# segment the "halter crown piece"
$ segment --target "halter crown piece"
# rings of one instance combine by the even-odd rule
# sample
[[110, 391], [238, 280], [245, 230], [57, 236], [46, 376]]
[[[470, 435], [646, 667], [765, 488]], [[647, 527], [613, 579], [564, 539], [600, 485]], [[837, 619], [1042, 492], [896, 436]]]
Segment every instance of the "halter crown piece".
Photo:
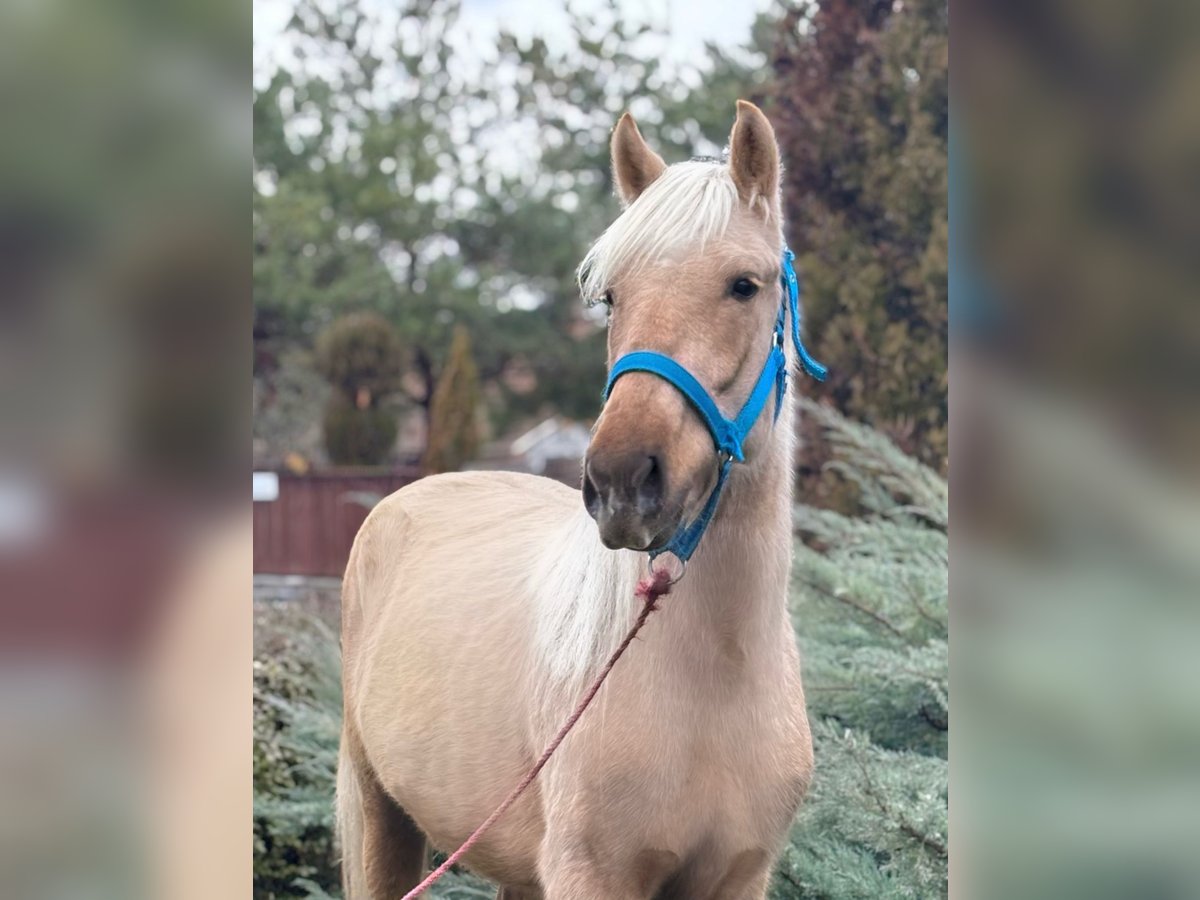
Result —
[[814, 360], [803, 345], [800, 333], [800, 285], [793, 265], [794, 253], [785, 247], [782, 262], [782, 298], [773, 333], [771, 348], [761, 373], [748, 399], [735, 419], [726, 419], [709, 393], [687, 369], [666, 354], [644, 350], [632, 351], [619, 358], [611, 367], [604, 393], [606, 401], [616, 381], [624, 374], [637, 371], [654, 374], [669, 382], [688, 400], [712, 435], [720, 467], [717, 481], [704, 507], [696, 519], [680, 528], [666, 545], [650, 552], [651, 560], [668, 551], [684, 563], [689, 560], [713, 517], [733, 462], [744, 462], [743, 443], [773, 393], [775, 404], [773, 422], [779, 417], [787, 385], [787, 364], [784, 350], [789, 316], [792, 342], [802, 367], [814, 380], [825, 381], [827, 368]]

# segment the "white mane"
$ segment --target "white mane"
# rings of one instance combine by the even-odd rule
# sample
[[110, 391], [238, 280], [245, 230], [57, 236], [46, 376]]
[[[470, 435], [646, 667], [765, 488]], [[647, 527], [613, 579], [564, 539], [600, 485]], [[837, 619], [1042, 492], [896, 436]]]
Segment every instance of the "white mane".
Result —
[[713, 161], [690, 161], [669, 166], [612, 224], [591, 248], [580, 265], [577, 274], [582, 297], [590, 303], [600, 300], [607, 291], [616, 272], [658, 261], [683, 245], [701, 246], [724, 232], [728, 227], [738, 202], [738, 194], [727, 165]]
[[530, 576], [529, 587], [535, 599], [535, 645], [550, 695], [558, 695], [563, 689], [572, 702], [585, 682], [613, 652], [633, 622], [637, 606], [633, 588], [643, 572], [645, 555], [626, 550], [612, 551], [601, 545], [595, 524], [581, 504], [568, 523], [545, 544]]

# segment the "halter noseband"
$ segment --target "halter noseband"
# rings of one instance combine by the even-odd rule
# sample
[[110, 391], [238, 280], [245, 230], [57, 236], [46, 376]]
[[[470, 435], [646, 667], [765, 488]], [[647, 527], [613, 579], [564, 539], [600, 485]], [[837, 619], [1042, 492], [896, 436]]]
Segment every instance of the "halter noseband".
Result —
[[803, 369], [816, 380], [824, 381], [828, 370], [812, 358], [804, 346], [800, 335], [799, 284], [793, 265], [794, 254], [786, 247], [783, 255], [781, 281], [784, 290], [773, 333], [771, 349], [759, 378], [741, 410], [733, 420], [726, 419], [709, 393], [687, 369], [665, 354], [645, 350], [633, 351], [622, 356], [611, 367], [604, 393], [606, 401], [615, 383], [622, 375], [636, 371], [654, 374], [672, 384], [691, 404], [712, 435], [716, 447], [720, 467], [717, 481], [702, 511], [694, 521], [681, 527], [666, 545], [650, 552], [651, 560], [668, 551], [684, 563], [690, 559], [715, 513], [733, 461], [744, 462], [743, 443], [764, 409], [769, 397], [774, 393], [775, 405], [773, 422], [778, 419], [787, 385], [787, 364], [784, 350], [787, 321], [790, 315], [792, 341]]

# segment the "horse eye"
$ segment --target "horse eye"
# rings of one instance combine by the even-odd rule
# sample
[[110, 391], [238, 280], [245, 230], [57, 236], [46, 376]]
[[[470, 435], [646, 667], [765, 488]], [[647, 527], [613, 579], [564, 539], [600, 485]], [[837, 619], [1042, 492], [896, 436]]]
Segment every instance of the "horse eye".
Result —
[[614, 303], [614, 300], [612, 291], [607, 291], [604, 296], [602, 300], [603, 304], [611, 309]]
[[758, 285], [746, 278], [742, 278], [735, 281], [730, 288], [731, 293], [737, 298], [744, 300], [752, 298], [758, 291]]

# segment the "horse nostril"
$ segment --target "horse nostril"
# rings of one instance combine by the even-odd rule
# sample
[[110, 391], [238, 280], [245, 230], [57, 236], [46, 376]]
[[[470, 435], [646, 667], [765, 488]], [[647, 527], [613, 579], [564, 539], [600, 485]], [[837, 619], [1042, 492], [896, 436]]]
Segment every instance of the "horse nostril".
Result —
[[582, 481], [582, 496], [589, 515], [598, 522], [614, 517], [636, 516], [642, 518], [656, 515], [661, 511], [665, 494], [665, 474], [657, 456], [622, 456], [614, 460], [605, 457], [591, 458], [585, 462]]
[[584, 470], [582, 490], [585, 507], [591, 517], [596, 518], [600, 512], [601, 502], [598, 489], [594, 481], [591, 464], [585, 463]]
[[665, 485], [665, 481], [662, 468], [656, 456], [648, 456], [635, 474], [633, 482], [639, 514], [645, 515], [658, 512], [662, 505]]

